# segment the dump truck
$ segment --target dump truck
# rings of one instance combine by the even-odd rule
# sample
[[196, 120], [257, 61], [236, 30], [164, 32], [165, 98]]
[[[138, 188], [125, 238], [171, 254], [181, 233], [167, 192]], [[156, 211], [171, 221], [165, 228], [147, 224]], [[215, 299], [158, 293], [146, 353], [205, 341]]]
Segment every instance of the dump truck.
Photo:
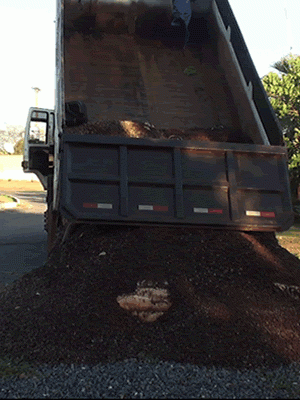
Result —
[[76, 224], [110, 224], [147, 226], [202, 227], [256, 231], [285, 231], [294, 223], [287, 162], [287, 153], [281, 128], [254, 65], [228, 0], [197, 0], [190, 2], [179, 0], [154, 0], [136, 1], [102, 0], [96, 1], [58, 0], [56, 23], [56, 78], [55, 109], [30, 108], [26, 127], [23, 166], [24, 171], [36, 174], [47, 193], [47, 209], [44, 222], [50, 250], [53, 246], [60, 226], [68, 234]]

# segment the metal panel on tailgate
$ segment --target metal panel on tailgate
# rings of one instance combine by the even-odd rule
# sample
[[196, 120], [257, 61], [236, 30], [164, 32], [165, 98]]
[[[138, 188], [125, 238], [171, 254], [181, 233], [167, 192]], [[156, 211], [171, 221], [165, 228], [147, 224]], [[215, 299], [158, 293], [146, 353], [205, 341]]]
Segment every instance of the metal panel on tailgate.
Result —
[[164, 140], [137, 139], [94, 135], [64, 135], [63, 140], [61, 204], [61, 211], [65, 217], [81, 222], [145, 224], [206, 225], [220, 227], [224, 226], [237, 229], [260, 230], [286, 230], [292, 225], [293, 217], [290, 198], [286, 198], [289, 186], [286, 162], [286, 149], [279, 147], [224, 143]]

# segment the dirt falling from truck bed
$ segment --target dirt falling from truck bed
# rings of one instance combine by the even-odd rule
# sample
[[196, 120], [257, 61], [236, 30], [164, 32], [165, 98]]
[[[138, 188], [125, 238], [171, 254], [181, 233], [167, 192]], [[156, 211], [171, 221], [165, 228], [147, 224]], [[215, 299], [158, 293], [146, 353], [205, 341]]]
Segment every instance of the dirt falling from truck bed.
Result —
[[120, 121], [103, 120], [93, 123], [89, 122], [78, 126], [70, 127], [66, 127], [64, 131], [65, 133], [82, 135], [93, 134], [138, 138], [165, 139], [190, 140], [203, 141], [227, 142], [236, 143], [253, 143], [250, 137], [246, 135], [240, 130], [218, 126], [206, 129], [202, 128], [178, 129], [159, 129], [152, 125], [135, 121], [120, 120]]
[[[27, 274], [0, 296], [0, 354], [9, 354], [40, 362], [94, 363], [135, 358], [142, 360], [170, 360], [207, 365], [234, 367], [276, 366], [293, 361], [300, 361], [300, 261], [280, 246], [273, 233], [246, 233], [194, 228], [116, 227], [79, 226], [64, 245], [56, 245], [46, 265]], [[144, 323], [121, 308], [117, 301], [118, 296], [133, 292], [143, 279], [168, 288], [172, 305], [166, 313], [152, 323]]]

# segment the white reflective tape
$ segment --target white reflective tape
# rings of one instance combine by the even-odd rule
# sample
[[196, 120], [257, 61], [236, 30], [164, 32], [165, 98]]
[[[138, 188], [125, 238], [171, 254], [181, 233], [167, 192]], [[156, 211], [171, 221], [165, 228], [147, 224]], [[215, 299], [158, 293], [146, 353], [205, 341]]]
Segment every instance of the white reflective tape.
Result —
[[261, 216], [261, 212], [257, 211], [254, 211], [246, 210], [246, 215], [249, 216], [259, 216], [257, 217]]
[[113, 208], [113, 204], [105, 203], [97, 203], [97, 208], [106, 209], [111, 209]]
[[208, 208], [194, 208], [194, 212], [197, 213], [208, 213]]
[[138, 205], [138, 210], [144, 210], [153, 211], [153, 205]]

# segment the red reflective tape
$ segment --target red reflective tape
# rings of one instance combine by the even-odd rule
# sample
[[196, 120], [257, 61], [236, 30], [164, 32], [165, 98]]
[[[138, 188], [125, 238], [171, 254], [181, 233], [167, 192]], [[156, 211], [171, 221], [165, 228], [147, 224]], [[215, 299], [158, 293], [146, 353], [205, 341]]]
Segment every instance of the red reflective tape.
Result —
[[154, 205], [153, 207], [153, 211], [168, 211], [168, 206], [166, 206]]
[[83, 203], [83, 207], [86, 208], [97, 208], [97, 203]]
[[264, 211], [266, 212], [262, 211], [261, 213], [261, 217], [271, 218], [275, 218], [275, 212], [270, 212]]
[[217, 209], [209, 208], [208, 211], [208, 213], [222, 214], [223, 212], [223, 210], [221, 209]]
[[274, 218], [275, 218], [275, 212], [261, 211], [256, 211], [246, 210], [246, 215], [248, 216], [257, 217]]

